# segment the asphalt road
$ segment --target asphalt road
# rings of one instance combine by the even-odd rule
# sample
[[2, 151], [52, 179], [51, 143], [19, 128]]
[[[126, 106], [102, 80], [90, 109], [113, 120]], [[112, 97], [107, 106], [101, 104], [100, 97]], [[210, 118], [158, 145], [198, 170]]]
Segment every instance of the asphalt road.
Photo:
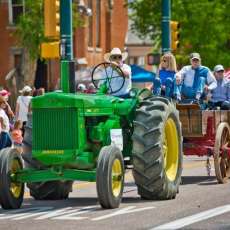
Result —
[[120, 208], [112, 210], [105, 210], [101, 208], [97, 201], [96, 188], [95, 183], [76, 182], [74, 185], [74, 190], [71, 194], [69, 199], [64, 201], [34, 201], [29, 195], [26, 191], [23, 206], [20, 210], [7, 211], [0, 209], [0, 229], [8, 230], [19, 229], [59, 230], [66, 229], [82, 230], [93, 229], [107, 230], [110, 229], [172, 229], [230, 229], [230, 203], [229, 199], [230, 191], [230, 182], [227, 184], [217, 184], [214, 174], [214, 168], [211, 169], [211, 176], [208, 178], [205, 163], [205, 159], [196, 157], [185, 157], [183, 175], [179, 193], [175, 200], [159, 201], [149, 201], [143, 200], [138, 196], [136, 187], [133, 180], [131, 171], [127, 171], [125, 187], [123, 198]]

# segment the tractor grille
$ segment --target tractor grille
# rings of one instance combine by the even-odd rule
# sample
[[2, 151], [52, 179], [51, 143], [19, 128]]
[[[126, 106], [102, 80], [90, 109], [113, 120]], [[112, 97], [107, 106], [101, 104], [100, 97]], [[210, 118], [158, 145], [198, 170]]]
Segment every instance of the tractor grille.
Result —
[[42, 109], [33, 109], [33, 126], [32, 130], [33, 140], [33, 150], [54, 150], [77, 149], [77, 108], [44, 108]]

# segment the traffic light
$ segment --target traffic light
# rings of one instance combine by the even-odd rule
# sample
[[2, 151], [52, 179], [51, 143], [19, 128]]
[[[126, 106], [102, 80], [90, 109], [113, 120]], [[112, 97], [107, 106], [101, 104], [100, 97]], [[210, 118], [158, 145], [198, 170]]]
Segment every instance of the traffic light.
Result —
[[47, 42], [41, 43], [41, 57], [45, 59], [61, 58], [60, 57], [60, 42], [58, 41], [54, 41], [52, 42]]
[[180, 35], [178, 29], [179, 31], [180, 25], [180, 23], [176, 21], [170, 21], [171, 33], [171, 49], [172, 51], [176, 51], [177, 49], [178, 47], [179, 49], [179, 39]]
[[53, 38], [55, 39], [59, 39], [60, 35], [60, 0], [44, 0], [44, 31], [45, 37]]

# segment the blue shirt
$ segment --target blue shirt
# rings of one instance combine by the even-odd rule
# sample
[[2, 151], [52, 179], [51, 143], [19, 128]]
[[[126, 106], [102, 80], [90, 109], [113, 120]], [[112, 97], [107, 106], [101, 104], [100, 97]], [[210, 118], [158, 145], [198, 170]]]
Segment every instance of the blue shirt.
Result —
[[219, 80], [217, 80], [217, 87], [211, 91], [212, 95], [211, 100], [213, 102], [218, 102], [229, 101], [230, 103], [230, 81], [224, 78], [225, 79]]
[[174, 79], [175, 77], [175, 71], [173, 71], [161, 69], [159, 72], [159, 77], [161, 80], [161, 84], [164, 85], [165, 85], [166, 81], [167, 77], [168, 78]]

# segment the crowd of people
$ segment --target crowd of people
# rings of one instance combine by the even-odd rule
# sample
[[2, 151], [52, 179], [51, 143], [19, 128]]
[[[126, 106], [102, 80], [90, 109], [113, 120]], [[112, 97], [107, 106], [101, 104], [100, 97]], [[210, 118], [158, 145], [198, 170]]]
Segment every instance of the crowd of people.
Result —
[[179, 71], [177, 71], [176, 66], [176, 61], [174, 55], [170, 53], [167, 53], [162, 56], [157, 76], [154, 80], [153, 93], [157, 95], [164, 95], [168, 97], [171, 97], [179, 101], [187, 99], [191, 100], [193, 102], [203, 102], [204, 100], [208, 101], [208, 108], [213, 109], [219, 108], [222, 109], [230, 109], [230, 80], [226, 77], [224, 77], [224, 66], [219, 64], [214, 67], [213, 73], [209, 68], [205, 66], [201, 65], [201, 58], [199, 53], [190, 53], [190, 65], [185, 66]]
[[34, 89], [34, 90], [29, 86], [25, 86], [19, 91], [20, 95], [17, 99], [16, 104], [15, 113], [11, 108], [8, 101], [10, 94], [11, 93], [4, 89], [0, 90], [0, 149], [13, 146], [21, 152], [22, 150], [22, 144], [24, 132], [24, 128], [26, 124], [27, 118], [28, 113], [30, 109], [30, 104], [32, 96], [36, 96], [44, 94], [44, 88]]
[[[191, 53], [189, 58], [190, 60], [190, 64], [185, 66], [178, 71], [175, 56], [170, 52], [164, 54], [161, 59], [156, 77], [153, 78], [153, 83], [152, 90], [154, 95], [160, 95], [175, 99], [179, 102], [182, 101], [190, 101], [190, 103], [198, 103], [202, 104], [204, 101], [208, 101], [208, 108], [213, 109], [230, 109], [230, 81], [228, 77], [224, 77], [224, 69], [223, 65], [219, 64], [215, 66], [212, 72], [208, 67], [201, 65], [201, 58], [199, 53]], [[113, 95], [125, 98], [131, 88], [131, 75], [132, 75], [130, 66], [124, 63], [125, 59], [129, 56], [127, 52], [123, 52], [123, 54], [119, 48], [113, 48], [110, 53], [105, 53], [104, 60], [112, 64], [105, 71], [105, 75], [110, 76], [110, 72], [114, 73], [117, 69], [112, 66], [119, 66], [122, 71], [124, 72], [125, 82], [121, 90]], [[119, 84], [120, 78], [111, 77], [109, 87], [113, 89]]]

